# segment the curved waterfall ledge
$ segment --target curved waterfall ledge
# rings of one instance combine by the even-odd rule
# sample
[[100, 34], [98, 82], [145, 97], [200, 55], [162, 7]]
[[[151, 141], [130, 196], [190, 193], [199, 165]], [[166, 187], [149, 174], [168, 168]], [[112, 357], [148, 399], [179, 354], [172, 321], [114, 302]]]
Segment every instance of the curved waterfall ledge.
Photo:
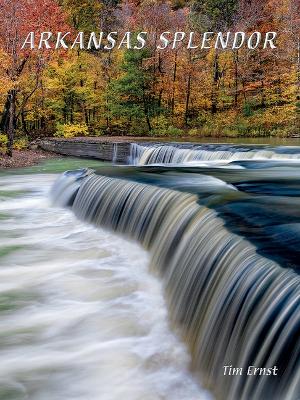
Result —
[[[299, 393], [300, 327], [300, 279], [297, 274], [258, 254], [254, 246], [244, 239], [226, 229], [222, 220], [215, 212], [199, 204], [197, 195], [115, 178], [97, 175], [88, 170], [65, 173], [55, 185], [51, 195], [54, 203], [64, 206], [70, 206], [78, 218], [96, 225], [115, 231], [141, 243], [151, 254], [151, 269], [163, 279], [172, 322], [180, 331], [192, 354], [193, 368], [199, 375], [202, 382], [213, 392], [217, 399], [232, 400], [296, 399]], [[278, 376], [247, 375], [249, 365], [262, 368], [278, 367]], [[242, 375], [230, 376], [224, 374], [225, 365], [243, 369]]]
[[143, 144], [131, 143], [130, 156], [131, 164], [139, 165], [156, 164], [174, 164], [201, 161], [229, 161], [256, 160], [296, 160], [300, 161], [300, 147], [283, 147], [257, 146], [247, 146], [224, 144], [219, 144], [215, 145], [211, 144], [200, 145], [186, 144]]

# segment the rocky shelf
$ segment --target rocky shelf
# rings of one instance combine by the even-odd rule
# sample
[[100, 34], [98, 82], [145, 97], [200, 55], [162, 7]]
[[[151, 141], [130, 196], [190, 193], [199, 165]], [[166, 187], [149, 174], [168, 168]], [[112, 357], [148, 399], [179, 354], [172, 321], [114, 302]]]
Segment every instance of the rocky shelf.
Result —
[[112, 161], [116, 163], [124, 164], [127, 163], [130, 153], [131, 143], [138, 141], [142, 142], [144, 138], [134, 138], [134, 139], [119, 137], [107, 137], [105, 138], [74, 138], [70, 139], [54, 138], [44, 139], [40, 141], [39, 146], [41, 149], [63, 155], [97, 159], [104, 161]]

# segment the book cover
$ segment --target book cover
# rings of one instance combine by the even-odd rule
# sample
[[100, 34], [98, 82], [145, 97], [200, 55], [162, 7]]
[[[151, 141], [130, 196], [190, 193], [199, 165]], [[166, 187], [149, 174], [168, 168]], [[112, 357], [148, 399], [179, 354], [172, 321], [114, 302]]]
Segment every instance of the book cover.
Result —
[[160, 0], [0, 0], [0, 399], [9, 400], [300, 400], [300, 389], [300, 4], [299, 0]]

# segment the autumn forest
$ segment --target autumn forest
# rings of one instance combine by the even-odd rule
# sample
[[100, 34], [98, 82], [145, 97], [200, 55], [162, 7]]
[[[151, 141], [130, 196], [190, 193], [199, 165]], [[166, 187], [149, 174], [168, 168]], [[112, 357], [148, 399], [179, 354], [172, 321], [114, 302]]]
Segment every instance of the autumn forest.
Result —
[[[43, 136], [56, 136], [60, 137], [115, 135], [181, 137], [262, 137], [267, 136], [294, 137], [300, 135], [300, 0], [174, 0], [168, 1], [146, 0], [0, 0], [0, 150], [11, 154], [13, 148], [22, 148], [30, 141]], [[245, 32], [250, 35], [254, 32], [277, 32], [276, 48], [259, 46], [255, 48], [188, 48], [185, 41], [161, 50], [157, 44], [160, 32], [179, 32]], [[21, 48], [28, 32], [40, 33], [45, 31], [56, 32], [68, 32], [75, 38], [77, 32], [118, 32], [118, 41], [128, 31], [132, 32], [132, 44], [139, 44], [138, 32], [147, 32], [147, 46], [137, 49], [126, 44], [107, 49], [105, 38], [99, 49], [88, 48], [60, 49], [35, 49]]]

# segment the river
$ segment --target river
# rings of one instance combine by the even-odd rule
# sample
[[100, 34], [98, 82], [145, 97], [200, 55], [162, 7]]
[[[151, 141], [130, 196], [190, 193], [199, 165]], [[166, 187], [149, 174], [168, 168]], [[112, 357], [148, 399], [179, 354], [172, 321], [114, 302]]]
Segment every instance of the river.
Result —
[[[300, 280], [299, 276], [300, 238], [300, 146], [227, 144], [140, 143], [132, 145], [128, 165], [115, 166], [94, 161], [59, 159], [29, 169], [2, 173], [0, 177], [1, 258], [0, 281], [1, 342], [0, 393], [4, 399], [56, 400], [61, 399], [110, 400], [203, 400], [214, 398], [218, 400], [298, 400], [300, 389]], [[276, 366], [277, 376], [240, 374], [232, 376], [224, 375], [224, 365], [246, 371], [250, 365], [267, 372]]]
[[70, 211], [52, 206], [49, 201], [48, 193], [57, 176], [57, 172], [80, 165], [99, 166], [97, 162], [62, 159], [50, 161], [45, 165], [1, 174], [0, 179], [0, 344], [0, 399], [63, 400], [118, 400], [122, 399], [139, 400], [200, 400], [211, 398], [196, 382], [189, 370], [190, 357], [185, 346], [170, 329], [161, 282], [148, 271], [149, 256], [138, 244], [122, 239], [113, 234], [78, 221]]

